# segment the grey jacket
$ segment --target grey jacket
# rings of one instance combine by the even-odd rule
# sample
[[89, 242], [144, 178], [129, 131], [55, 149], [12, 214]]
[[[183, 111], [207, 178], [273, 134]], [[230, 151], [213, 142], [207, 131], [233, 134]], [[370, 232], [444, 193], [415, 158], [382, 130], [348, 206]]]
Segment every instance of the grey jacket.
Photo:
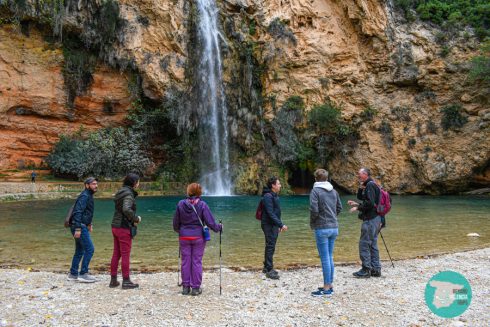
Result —
[[323, 229], [338, 228], [337, 215], [342, 211], [342, 205], [338, 193], [329, 182], [316, 182], [310, 194], [310, 227], [313, 229]]

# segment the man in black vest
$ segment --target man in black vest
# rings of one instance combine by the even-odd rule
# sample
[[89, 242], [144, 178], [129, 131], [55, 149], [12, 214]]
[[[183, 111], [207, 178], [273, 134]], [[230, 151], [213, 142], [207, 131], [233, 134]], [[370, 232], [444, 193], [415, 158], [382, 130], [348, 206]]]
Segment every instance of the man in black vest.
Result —
[[358, 176], [360, 185], [357, 194], [357, 199], [363, 202], [358, 203], [349, 199], [348, 203], [351, 207], [350, 212], [358, 211], [358, 217], [363, 221], [361, 229], [361, 234], [359, 244], [359, 252], [362, 263], [362, 269], [354, 273], [353, 276], [360, 278], [381, 277], [381, 267], [377, 242], [377, 238], [381, 225], [381, 218], [377, 212], [376, 206], [379, 200], [379, 189], [375, 182], [371, 177], [370, 169], [362, 168], [358, 171]]

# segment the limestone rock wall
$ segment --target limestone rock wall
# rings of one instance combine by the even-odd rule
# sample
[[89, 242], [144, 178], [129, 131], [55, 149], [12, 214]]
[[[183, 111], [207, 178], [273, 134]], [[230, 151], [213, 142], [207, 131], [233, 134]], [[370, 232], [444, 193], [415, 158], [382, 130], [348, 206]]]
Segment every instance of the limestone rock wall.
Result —
[[[33, 30], [28, 38], [12, 25], [0, 26], [0, 168], [4, 169], [33, 164], [40, 165], [60, 135], [75, 132], [82, 126], [86, 130], [93, 130], [121, 124], [125, 118], [127, 109], [131, 101], [127, 89], [128, 82], [125, 75], [103, 65], [98, 66], [93, 76], [94, 80], [87, 94], [76, 98], [73, 110], [66, 107], [66, 93], [62, 76], [63, 58], [61, 50], [44, 41], [41, 35]], [[111, 103], [111, 112], [104, 112], [104, 103]]]
[[[477, 54], [477, 44], [473, 38], [452, 40], [447, 56], [441, 56], [442, 47], [436, 41], [437, 29], [419, 22], [407, 24], [393, 8], [391, 1], [365, 0], [219, 0], [222, 27], [225, 79], [228, 88], [232, 142], [248, 151], [255, 146], [261, 119], [273, 119], [274, 111], [271, 101], [258, 101], [274, 97], [277, 107], [292, 95], [301, 95], [309, 108], [328, 99], [343, 107], [342, 115], [348, 121], [355, 119], [366, 107], [376, 108], [377, 116], [361, 125], [359, 145], [351, 152], [338, 154], [328, 166], [334, 181], [345, 189], [355, 190], [355, 172], [362, 166], [370, 167], [389, 191], [401, 193], [450, 193], [489, 183], [490, 113], [488, 97], [467, 79], [468, 60]], [[46, 50], [39, 35], [27, 39], [2, 27], [0, 31], [0, 137], [0, 166], [6, 167], [25, 157], [38, 162], [48, 151], [60, 133], [77, 128], [81, 124], [93, 129], [121, 123], [129, 98], [124, 74], [99, 65], [90, 93], [77, 99], [73, 118], [66, 110], [61, 73], [62, 58], [58, 50]], [[111, 54], [117, 59], [130, 60], [142, 75], [144, 95], [158, 101], [173, 88], [186, 90], [189, 85], [185, 74], [190, 70], [189, 18], [193, 10], [193, 2], [188, 0], [119, 0], [121, 16], [126, 22], [117, 46]], [[444, 131], [440, 126], [442, 106], [461, 103], [469, 122], [458, 131]], [[266, 151], [254, 148], [252, 157], [234, 162], [235, 170], [244, 172], [236, 185], [256, 184], [244, 163], [260, 163], [268, 167]], [[392, 126], [392, 147], [388, 147], [379, 127], [383, 120]], [[108, 96], [117, 104], [115, 114], [107, 115], [102, 112], [102, 104]], [[277, 19], [284, 23], [287, 33], [280, 35], [270, 32], [271, 23]], [[82, 33], [81, 20], [72, 15], [66, 18], [66, 24]], [[256, 73], [252, 68], [258, 65], [266, 68]], [[242, 54], [248, 49], [252, 52], [247, 57]]]

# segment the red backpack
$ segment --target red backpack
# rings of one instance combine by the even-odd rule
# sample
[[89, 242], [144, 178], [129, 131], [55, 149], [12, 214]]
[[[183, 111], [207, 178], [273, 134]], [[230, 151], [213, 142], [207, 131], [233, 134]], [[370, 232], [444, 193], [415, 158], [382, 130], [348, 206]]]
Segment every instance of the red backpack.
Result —
[[378, 188], [380, 192], [379, 191], [379, 195], [378, 204], [375, 205], [378, 215], [382, 216], [383, 217], [389, 213], [391, 209], [392, 205], [392, 202], [390, 194], [380, 186], [379, 186], [374, 182], [373, 182]]
[[258, 220], [262, 220], [262, 216], [263, 208], [264, 207], [263, 204], [262, 200], [261, 200], [258, 205], [256, 211], [255, 218]]

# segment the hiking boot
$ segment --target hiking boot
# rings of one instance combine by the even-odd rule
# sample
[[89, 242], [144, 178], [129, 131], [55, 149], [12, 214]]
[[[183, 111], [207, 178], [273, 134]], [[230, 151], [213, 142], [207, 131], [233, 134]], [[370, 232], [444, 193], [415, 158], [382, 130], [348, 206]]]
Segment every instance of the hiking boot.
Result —
[[362, 269], [352, 274], [356, 277], [359, 278], [369, 278], [371, 274], [370, 273], [370, 269], [363, 267], [362, 268]]
[[333, 288], [326, 290], [323, 288], [319, 288], [317, 291], [311, 292], [311, 295], [315, 297], [331, 296], [333, 293]]
[[191, 291], [190, 292], [190, 287], [186, 286], [183, 286], [182, 295], [189, 295]]
[[135, 283], [133, 283], [128, 277], [127, 279], [123, 279], [122, 285], [122, 289], [134, 289], [139, 287], [139, 284]]
[[111, 276], [111, 280], [109, 286], [110, 288], [114, 288], [119, 286], [120, 284], [117, 280], [117, 276]]
[[277, 271], [273, 269], [272, 269], [266, 273], [266, 277], [270, 279], [278, 280], [280, 277]]
[[74, 274], [69, 273], [67, 277], [67, 280], [70, 281], [76, 281], [78, 280], [78, 276], [76, 275], [72, 275]]
[[371, 277], [381, 277], [381, 270], [379, 270], [371, 269]]
[[202, 289], [200, 288], [192, 288], [191, 295], [193, 296], [197, 296], [201, 294], [202, 294]]
[[96, 278], [87, 273], [85, 274], [79, 275], [77, 280], [78, 282], [87, 283], [94, 283], [96, 280]]

